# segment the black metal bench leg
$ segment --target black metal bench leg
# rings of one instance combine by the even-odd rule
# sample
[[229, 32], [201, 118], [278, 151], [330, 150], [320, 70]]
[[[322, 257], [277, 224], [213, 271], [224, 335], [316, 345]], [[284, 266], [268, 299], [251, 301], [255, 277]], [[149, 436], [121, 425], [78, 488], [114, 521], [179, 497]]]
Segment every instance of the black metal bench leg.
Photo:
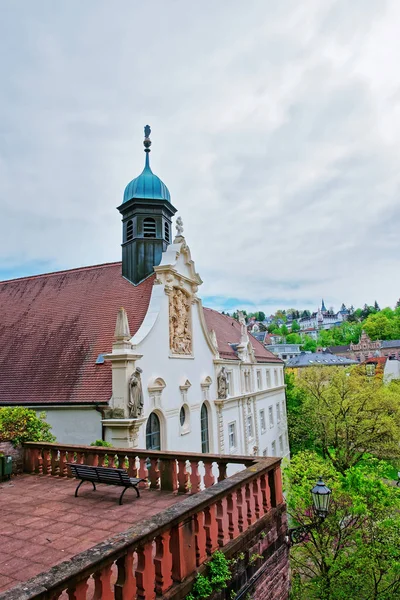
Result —
[[129, 487], [125, 487], [120, 496], [119, 501], [119, 505], [122, 505], [122, 499], [124, 494], [128, 488]]
[[140, 497], [140, 495], [139, 491], [138, 486], [134, 486], [135, 492], [136, 490], [137, 497]]
[[[82, 480], [78, 485], [75, 492], [75, 497], [78, 497], [78, 491], [80, 487], [84, 482], [85, 484], [85, 480]], [[91, 481], [94, 491], [96, 491], [96, 487], [94, 483], [94, 482]]]

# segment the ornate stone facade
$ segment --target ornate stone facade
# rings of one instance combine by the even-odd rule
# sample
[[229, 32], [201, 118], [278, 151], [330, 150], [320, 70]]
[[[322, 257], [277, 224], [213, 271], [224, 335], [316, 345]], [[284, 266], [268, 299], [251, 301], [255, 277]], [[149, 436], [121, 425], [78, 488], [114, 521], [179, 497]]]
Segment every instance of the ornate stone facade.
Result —
[[175, 354], [192, 355], [192, 349], [191, 314], [191, 299], [183, 289], [174, 287], [170, 295], [169, 314], [170, 340], [170, 350]]
[[350, 353], [351, 357], [361, 362], [371, 357], [380, 355], [381, 341], [372, 341], [366, 333], [363, 330], [358, 344], [350, 344]]

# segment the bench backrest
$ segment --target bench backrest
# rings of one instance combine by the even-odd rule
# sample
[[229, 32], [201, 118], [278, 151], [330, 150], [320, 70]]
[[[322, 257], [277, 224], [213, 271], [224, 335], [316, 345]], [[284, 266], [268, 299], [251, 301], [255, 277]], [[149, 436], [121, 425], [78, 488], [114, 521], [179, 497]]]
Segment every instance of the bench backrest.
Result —
[[73, 463], [68, 463], [68, 465], [71, 469], [73, 475], [78, 478], [99, 483], [105, 483], [113, 485], [130, 485], [130, 479], [126, 470], [113, 468], [92, 466]]

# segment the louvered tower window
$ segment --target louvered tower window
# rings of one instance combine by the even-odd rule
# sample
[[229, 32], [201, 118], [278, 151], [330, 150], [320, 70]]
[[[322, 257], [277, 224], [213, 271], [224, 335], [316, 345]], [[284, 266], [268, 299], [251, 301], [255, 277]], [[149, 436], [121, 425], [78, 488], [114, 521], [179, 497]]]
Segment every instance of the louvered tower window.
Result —
[[152, 237], [150, 238], [156, 237], [156, 223], [154, 219], [152, 218], [145, 218], [143, 222], [143, 231], [144, 237]]
[[133, 239], [133, 224], [132, 220], [130, 220], [127, 222], [126, 233], [126, 240], [129, 241]]
[[164, 238], [167, 243], [170, 243], [170, 228], [168, 223], [166, 222], [165, 221], [164, 228]]

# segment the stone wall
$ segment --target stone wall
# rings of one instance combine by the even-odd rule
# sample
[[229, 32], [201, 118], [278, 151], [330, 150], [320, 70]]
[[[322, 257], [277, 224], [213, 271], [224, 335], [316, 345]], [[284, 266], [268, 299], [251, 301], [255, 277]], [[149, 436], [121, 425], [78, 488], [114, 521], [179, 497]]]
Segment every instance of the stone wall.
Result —
[[23, 448], [19, 446], [15, 447], [8, 440], [4, 442], [0, 442], [0, 454], [11, 455], [13, 459], [13, 474], [22, 473], [23, 471]]

